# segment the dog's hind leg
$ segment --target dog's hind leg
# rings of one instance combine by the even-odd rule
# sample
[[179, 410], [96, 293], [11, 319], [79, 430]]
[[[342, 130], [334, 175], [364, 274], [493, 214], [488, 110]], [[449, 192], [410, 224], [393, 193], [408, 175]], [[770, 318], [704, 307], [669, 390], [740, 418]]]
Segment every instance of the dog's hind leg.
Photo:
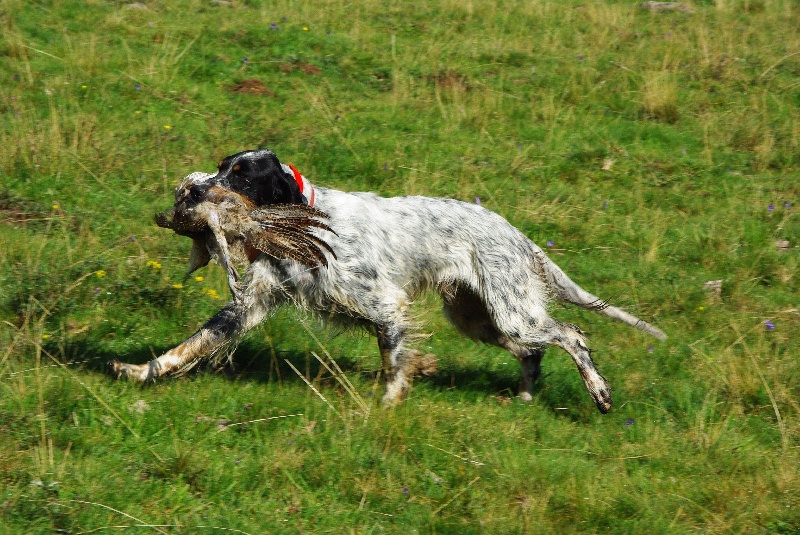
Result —
[[519, 396], [522, 401], [532, 401], [533, 387], [541, 373], [541, 361], [545, 353], [545, 346], [530, 348], [521, 346], [509, 341], [506, 337], [501, 337], [498, 344], [513, 354], [519, 362], [521, 367], [521, 377], [519, 389]]
[[592, 359], [583, 334], [576, 326], [551, 320], [553, 324], [547, 329], [550, 338], [547, 343], [559, 346], [570, 354], [578, 368], [585, 386], [600, 412], [605, 413], [609, 412], [612, 406], [611, 390], [605, 378], [598, 372]]
[[532, 400], [533, 386], [541, 373], [541, 368], [540, 364], [545, 352], [545, 346], [526, 347], [514, 342], [506, 336], [502, 335], [494, 325], [483, 301], [469, 288], [461, 287], [451, 291], [450, 293], [442, 292], [445, 316], [459, 331], [474, 340], [504, 348], [514, 355], [521, 365], [521, 378], [519, 390], [519, 396], [521, 400], [528, 401]]

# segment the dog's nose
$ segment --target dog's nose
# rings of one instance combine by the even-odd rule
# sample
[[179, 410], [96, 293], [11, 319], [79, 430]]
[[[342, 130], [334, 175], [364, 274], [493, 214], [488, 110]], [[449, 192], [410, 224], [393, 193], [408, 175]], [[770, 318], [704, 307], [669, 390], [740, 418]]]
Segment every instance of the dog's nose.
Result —
[[191, 199], [195, 202], [200, 202], [204, 200], [207, 192], [210, 186], [209, 184], [204, 183], [202, 184], [196, 184], [192, 185], [189, 189], [189, 195]]

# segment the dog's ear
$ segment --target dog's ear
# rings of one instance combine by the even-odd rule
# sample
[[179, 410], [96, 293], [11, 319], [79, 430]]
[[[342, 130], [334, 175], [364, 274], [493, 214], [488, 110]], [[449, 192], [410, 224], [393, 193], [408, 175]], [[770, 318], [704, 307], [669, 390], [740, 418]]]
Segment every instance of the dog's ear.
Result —
[[292, 174], [285, 171], [277, 157], [273, 152], [267, 149], [254, 150], [241, 152], [226, 158], [221, 162], [215, 182], [235, 192], [245, 196], [258, 206], [277, 204], [306, 204], [307, 200], [302, 194], [298, 185]]

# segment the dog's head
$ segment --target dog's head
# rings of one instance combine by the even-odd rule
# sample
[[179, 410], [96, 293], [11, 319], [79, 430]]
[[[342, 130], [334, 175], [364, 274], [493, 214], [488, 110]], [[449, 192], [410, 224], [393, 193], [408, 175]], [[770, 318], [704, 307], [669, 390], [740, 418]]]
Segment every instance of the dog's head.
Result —
[[286, 172], [275, 154], [267, 148], [240, 152], [227, 157], [220, 163], [217, 174], [208, 179], [214, 184], [247, 197], [257, 206], [263, 206], [277, 204], [307, 204], [307, 201], [292, 173]]
[[274, 205], [284, 205], [283, 211], [288, 210], [288, 205], [307, 205], [308, 201], [302, 193], [293, 173], [286, 172], [275, 154], [267, 149], [245, 151], [226, 157], [220, 164], [216, 175], [197, 172], [187, 175], [175, 191], [175, 202], [171, 211], [155, 215], [156, 225], [170, 229], [178, 234], [191, 237], [194, 242], [191, 258], [190, 272], [207, 263], [209, 259], [206, 244], [209, 239], [208, 214], [208, 204], [220, 204], [225, 201], [231, 202], [233, 206], [240, 206], [249, 213], [252, 209]]
[[227, 198], [237, 197], [247, 204], [259, 207], [280, 204], [308, 204], [308, 200], [302, 193], [294, 174], [286, 171], [274, 153], [266, 148], [241, 152], [227, 157], [220, 162], [217, 173], [211, 174], [196, 172], [185, 177], [175, 191], [175, 202], [172, 211], [156, 217], [159, 226], [171, 228], [180, 234], [188, 235], [203, 230], [201, 226], [202, 220], [193, 217], [195, 207], [206, 201], [217, 204]]

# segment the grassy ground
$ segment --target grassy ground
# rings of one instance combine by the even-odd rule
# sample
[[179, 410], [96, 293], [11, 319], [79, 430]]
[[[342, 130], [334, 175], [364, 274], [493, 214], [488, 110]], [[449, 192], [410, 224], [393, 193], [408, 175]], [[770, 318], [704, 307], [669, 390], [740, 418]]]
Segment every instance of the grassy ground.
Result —
[[[800, 367], [798, 302], [800, 254], [800, 8], [791, 0], [697, 0], [687, 12], [654, 13], [622, 1], [391, 2], [158, 2], [3, 1], [0, 10], [0, 504], [1, 533], [157, 532], [162, 533], [410, 533], [797, 533], [800, 529]], [[189, 243], [153, 225], [152, 214], [170, 206], [173, 186], [191, 170], [212, 170], [223, 155], [265, 145], [321, 185], [392, 195], [412, 193], [482, 201], [535, 239], [581, 285], [663, 328], [671, 337], [663, 343], [592, 313], [556, 305], [552, 313], [589, 331], [599, 367], [614, 387], [615, 409], [606, 416], [597, 413], [566, 353], [550, 350], [533, 403], [516, 401], [517, 364], [507, 353], [461, 340], [446, 324], [433, 297], [417, 304], [433, 336], [420, 345], [439, 356], [439, 376], [418, 381], [408, 400], [396, 410], [380, 409], [377, 345], [368, 334], [333, 332], [292, 311], [279, 312], [240, 346], [233, 373], [204, 372], [142, 388], [108, 379], [102, 366], [110, 356], [141, 363], [181, 341], [224, 303], [225, 275], [216, 265], [183, 282]], [[354, 394], [316, 364], [327, 349], [353, 383]], [[288, 367], [287, 360], [310, 380], [327, 404]], [[702, 286], [722, 279], [718, 294]]]

